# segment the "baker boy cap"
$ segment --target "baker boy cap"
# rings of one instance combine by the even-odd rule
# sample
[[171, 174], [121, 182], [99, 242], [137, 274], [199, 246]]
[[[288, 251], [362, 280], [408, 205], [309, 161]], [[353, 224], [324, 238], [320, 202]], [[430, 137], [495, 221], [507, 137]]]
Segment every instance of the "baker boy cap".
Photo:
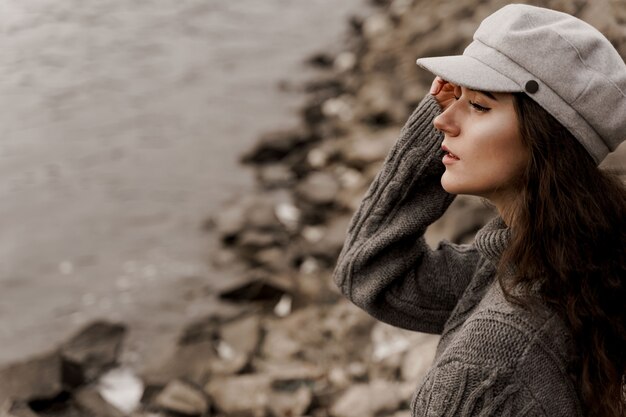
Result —
[[553, 116], [573, 134], [598, 163], [610, 152], [616, 149], [626, 136], [626, 65], [611, 43], [594, 27], [568, 14], [544, 8], [519, 4], [510, 4], [500, 9], [483, 20], [473, 36], [473, 42], [464, 50], [463, 55], [423, 58], [417, 59], [417, 64], [449, 82], [471, 89], [495, 92], [524, 92]]

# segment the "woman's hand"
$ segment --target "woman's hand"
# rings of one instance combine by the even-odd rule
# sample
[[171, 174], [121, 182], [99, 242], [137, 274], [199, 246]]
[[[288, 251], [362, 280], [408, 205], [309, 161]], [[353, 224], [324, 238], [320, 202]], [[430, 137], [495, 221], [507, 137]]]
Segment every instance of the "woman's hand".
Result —
[[455, 90], [457, 86], [451, 83], [444, 80], [438, 76], [436, 76], [431, 86], [430, 93], [436, 100], [444, 111], [456, 100], [455, 95]]

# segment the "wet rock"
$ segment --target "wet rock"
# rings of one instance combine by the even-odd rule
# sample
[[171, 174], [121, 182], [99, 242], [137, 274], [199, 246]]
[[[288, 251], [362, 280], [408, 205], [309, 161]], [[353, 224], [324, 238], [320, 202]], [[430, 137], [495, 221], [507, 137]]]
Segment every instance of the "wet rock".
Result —
[[351, 215], [344, 215], [331, 218], [327, 225], [319, 230], [320, 237], [310, 244], [306, 249], [307, 254], [327, 260], [328, 264], [334, 264], [343, 246], [350, 221], [352, 217]]
[[293, 329], [285, 328], [280, 325], [272, 326], [267, 329], [264, 339], [261, 353], [264, 358], [273, 359], [281, 359], [286, 360], [293, 359], [302, 349], [301, 344], [293, 334]]
[[352, 134], [349, 141], [346, 141], [340, 151], [343, 161], [348, 165], [361, 170], [370, 164], [384, 160], [392, 146], [396, 141], [399, 135], [399, 130], [396, 128], [388, 128], [373, 132], [361, 131], [357, 131]]
[[291, 264], [290, 257], [286, 253], [286, 249], [275, 247], [261, 249], [252, 254], [252, 258], [256, 264], [258, 264], [272, 271], [285, 271], [289, 269]]
[[212, 399], [217, 410], [226, 415], [234, 415], [244, 417], [264, 417], [268, 415], [268, 406], [270, 401], [271, 387], [272, 380], [269, 376], [261, 374], [250, 374], [216, 379], [209, 381], [204, 390], [209, 394]]
[[7, 399], [4, 402], [0, 404], [0, 416], [5, 417], [39, 417], [29, 406], [26, 401], [15, 401]]
[[468, 243], [472, 241], [477, 231], [495, 215], [494, 209], [485, 203], [483, 199], [477, 197], [465, 196], [457, 196], [447, 212], [436, 222], [429, 227], [425, 235], [426, 242], [432, 247], [436, 247], [439, 242], [445, 239], [455, 243]]
[[432, 364], [435, 354], [436, 348], [440, 338], [438, 335], [429, 335], [428, 339], [420, 345], [413, 346], [405, 353], [401, 366], [401, 376], [403, 380], [418, 383], [423, 379]]
[[108, 403], [120, 410], [123, 414], [128, 414], [134, 411], [139, 407], [141, 398], [144, 391], [144, 384], [131, 368], [115, 368], [102, 375], [97, 383], [96, 389], [100, 396]]
[[287, 166], [276, 164], [261, 166], [257, 172], [257, 181], [266, 188], [286, 187], [294, 184], [296, 178], [292, 171]]
[[240, 232], [245, 227], [246, 221], [246, 207], [238, 201], [224, 206], [213, 216], [212, 221], [215, 225], [215, 229], [222, 241], [227, 243], [232, 241]]
[[280, 245], [281, 242], [276, 234], [272, 232], [266, 231], [260, 231], [251, 229], [243, 231], [240, 238], [239, 244], [242, 249], [253, 252], [260, 249], [276, 245]]
[[228, 323], [221, 327], [219, 333], [220, 339], [227, 343], [235, 349], [241, 352], [251, 354], [257, 350], [260, 340], [260, 318], [257, 316], [249, 316]]
[[15, 399], [27, 400], [34, 398], [51, 398], [56, 396], [63, 390], [62, 371], [62, 362], [60, 357], [57, 352], [51, 352], [34, 358], [7, 366], [0, 370], [0, 404], [10, 398]]
[[325, 205], [333, 202], [340, 189], [340, 186], [336, 178], [332, 174], [322, 171], [317, 172], [313, 172], [297, 185], [295, 191], [298, 197], [303, 199], [315, 205]]
[[249, 277], [226, 288], [222, 289], [218, 294], [221, 299], [237, 302], [264, 301], [276, 302], [281, 298], [283, 294], [291, 292], [294, 284], [287, 278], [267, 275], [261, 272], [260, 274], [251, 273]]
[[76, 407], [87, 415], [95, 417], [122, 417], [126, 414], [106, 401], [94, 387], [90, 386], [88, 387], [82, 387], [75, 391], [73, 395], [73, 399], [76, 404]]
[[164, 386], [171, 380], [179, 378], [185, 378], [196, 383], [203, 383], [213, 371], [212, 364], [219, 359], [215, 347], [214, 341], [210, 340], [206, 341], [198, 341], [187, 344], [183, 344], [176, 346], [172, 353], [161, 363], [155, 365], [143, 371], [141, 377], [147, 386], [153, 386], [160, 387]]
[[173, 412], [192, 416], [203, 415], [208, 412], [209, 406], [209, 401], [202, 389], [180, 380], [172, 380], [155, 399], [155, 404], [159, 407]]
[[260, 136], [255, 145], [248, 152], [244, 153], [240, 159], [241, 163], [255, 163], [259, 164], [280, 161], [292, 152], [296, 151], [302, 146], [316, 139], [310, 132], [302, 128], [294, 128], [294, 129], [280, 130], [266, 133]]
[[115, 365], [121, 349], [127, 326], [102, 321], [98, 321], [88, 325], [60, 346], [60, 353], [64, 363], [64, 382], [70, 386], [77, 386], [94, 380], [105, 371]]
[[374, 417], [378, 415], [389, 414], [397, 411], [400, 406], [405, 399], [400, 390], [400, 384], [393, 382], [381, 380], [375, 380], [368, 384], [356, 384], [348, 389], [333, 405], [330, 410], [330, 415], [334, 417]]
[[271, 378], [273, 387], [278, 388], [282, 388], [295, 382], [301, 383], [302, 382], [309, 383], [324, 377], [325, 373], [321, 366], [296, 359], [290, 361], [286, 361], [281, 358], [274, 360], [258, 357], [254, 360], [254, 368], [256, 372], [266, 375]]
[[286, 417], [301, 416], [305, 415], [313, 400], [311, 389], [305, 386], [301, 386], [293, 391], [272, 391], [270, 394], [270, 399], [268, 404], [268, 408], [272, 415], [276, 417]]

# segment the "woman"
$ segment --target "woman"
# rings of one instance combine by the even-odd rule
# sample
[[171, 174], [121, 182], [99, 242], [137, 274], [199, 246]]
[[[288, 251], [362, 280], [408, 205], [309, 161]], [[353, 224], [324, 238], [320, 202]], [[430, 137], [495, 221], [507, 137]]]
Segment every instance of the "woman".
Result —
[[[377, 319], [405, 329], [442, 334], [432, 367], [417, 389], [410, 405], [414, 416], [625, 416], [624, 379], [626, 368], [626, 279], [625, 239], [626, 190], [618, 178], [596, 168], [600, 161], [626, 138], [626, 66], [609, 41], [591, 26], [569, 15], [544, 8], [516, 4], [503, 7], [483, 21], [462, 56], [423, 58], [416, 63], [437, 75], [429, 93], [413, 112], [354, 216], [333, 277], [345, 296]], [[443, 214], [457, 193], [481, 196], [494, 203], [499, 215], [477, 233], [474, 243], [460, 246], [443, 240], [435, 251], [428, 248], [423, 237], [426, 228]]]

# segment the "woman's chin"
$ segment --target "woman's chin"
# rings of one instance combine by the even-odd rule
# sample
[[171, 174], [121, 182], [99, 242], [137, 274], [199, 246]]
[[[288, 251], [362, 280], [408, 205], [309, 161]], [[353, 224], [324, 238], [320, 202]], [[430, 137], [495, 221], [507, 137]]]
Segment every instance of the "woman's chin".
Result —
[[443, 189], [447, 192], [451, 194], [460, 194], [462, 193], [461, 188], [463, 187], [459, 187], [459, 185], [447, 178], [446, 173], [444, 173], [441, 179], [441, 185]]

